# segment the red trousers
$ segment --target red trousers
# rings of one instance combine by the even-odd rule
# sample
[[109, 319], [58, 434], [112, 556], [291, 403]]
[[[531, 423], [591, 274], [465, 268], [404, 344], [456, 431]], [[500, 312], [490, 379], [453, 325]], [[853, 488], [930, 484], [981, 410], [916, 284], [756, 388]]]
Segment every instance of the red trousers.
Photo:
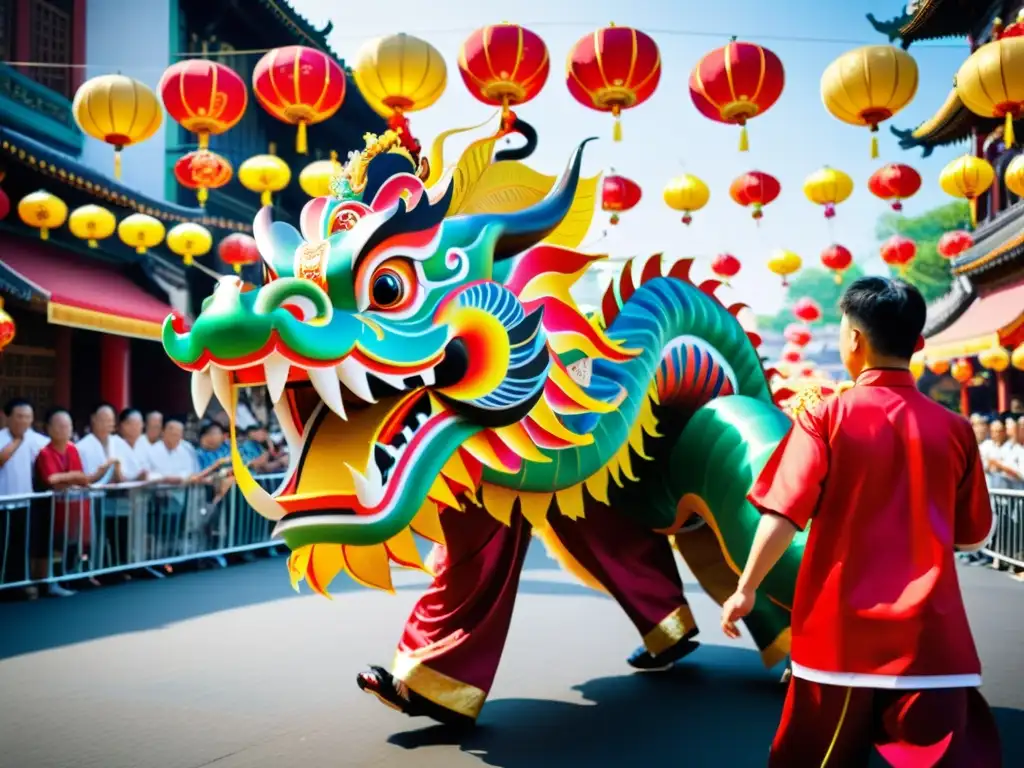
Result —
[[[413, 690], [440, 705], [474, 718], [478, 715], [494, 680], [511, 620], [520, 574], [531, 537], [531, 525], [514, 509], [510, 526], [499, 522], [483, 509], [469, 507], [465, 512], [449, 509], [440, 514], [446, 545], [436, 547], [431, 559], [436, 578], [412, 611], [398, 647], [392, 674]], [[569, 555], [618, 602], [640, 633], [650, 653], [659, 654], [695, 628], [669, 541], [664, 535], [655, 533], [598, 503], [588, 502], [583, 520], [572, 521], [555, 510], [548, 516], [553, 532]]]
[[913, 690], [852, 688], [815, 683], [793, 677], [790, 684], [780, 725], [771, 748], [769, 768], [861, 768], [867, 765], [873, 748], [894, 768], [1000, 768], [1002, 764], [998, 732], [991, 710], [976, 688], [960, 688]]

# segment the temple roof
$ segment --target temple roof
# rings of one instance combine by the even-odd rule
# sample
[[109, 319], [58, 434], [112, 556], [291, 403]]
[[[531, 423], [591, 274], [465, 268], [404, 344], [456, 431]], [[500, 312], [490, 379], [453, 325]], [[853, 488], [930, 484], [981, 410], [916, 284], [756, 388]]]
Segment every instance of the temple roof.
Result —
[[977, 128], [986, 134], [1000, 126], [1003, 121], [999, 119], [983, 118], [970, 111], [962, 102], [954, 87], [942, 105], [933, 116], [914, 129], [899, 129], [893, 126], [889, 128], [899, 139], [899, 144], [902, 149], [922, 148], [922, 157], [928, 157], [936, 147], [967, 141], [971, 138], [973, 129]]
[[900, 39], [903, 48], [907, 49], [913, 42], [952, 37], [965, 37], [973, 34], [991, 19], [1003, 11], [1004, 0], [910, 0], [901, 16], [881, 22], [871, 14], [867, 14], [867, 19], [877, 31], [888, 36], [890, 43]]
[[192, 221], [208, 227], [236, 231], [251, 232], [251, 224], [220, 217], [209, 216], [203, 209], [188, 207], [149, 198], [93, 169], [73, 158], [15, 131], [0, 127], [0, 159], [22, 164], [45, 176], [51, 177], [59, 184], [73, 187], [110, 204], [150, 215], [165, 222], [174, 223]]
[[1019, 203], [1004, 211], [978, 229], [975, 234], [975, 245], [952, 262], [951, 269], [954, 276], [967, 275], [974, 283], [984, 273], [988, 273], [1001, 268], [1010, 262], [1019, 261], [1024, 254], [1024, 203]]
[[976, 295], [975, 291], [969, 280], [965, 278], [954, 279], [948, 293], [929, 303], [923, 334], [928, 339], [944, 330], [955, 322], [975, 299]]
[[311, 22], [296, 11], [287, 0], [260, 0], [258, 1], [275, 15], [300, 43], [310, 44], [329, 53], [343, 64], [343, 60], [331, 49], [327, 42], [327, 38], [333, 28], [333, 22], [328, 21], [323, 29], [316, 29]]

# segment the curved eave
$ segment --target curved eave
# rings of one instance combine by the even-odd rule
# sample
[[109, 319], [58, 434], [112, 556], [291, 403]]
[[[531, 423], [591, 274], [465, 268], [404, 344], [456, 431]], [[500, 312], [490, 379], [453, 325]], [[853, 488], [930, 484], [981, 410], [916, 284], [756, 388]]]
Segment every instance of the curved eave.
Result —
[[1020, 260], [1024, 254], [1024, 231], [1008, 241], [989, 251], [970, 256], [969, 260], [953, 264], [951, 270], [954, 275], [969, 275], [973, 276], [999, 268], [1006, 264]]
[[287, 0], [259, 0], [265, 7], [272, 12], [288, 31], [301, 43], [320, 49], [329, 54], [344, 68], [345, 66], [344, 60], [331, 49], [326, 40], [333, 28], [333, 23], [329, 22], [322, 30], [318, 30], [304, 17], [295, 10]]
[[967, 279], [958, 279], [953, 281], [949, 292], [928, 305], [925, 327], [922, 333], [925, 338], [929, 338], [938, 334], [953, 324], [962, 315], [975, 299], [976, 295], [973, 287]]
[[977, 8], [985, 0], [920, 0], [918, 7], [912, 14], [906, 13], [884, 22], [878, 20], [871, 14], [867, 15], [868, 20], [877, 31], [887, 36], [890, 42], [900, 40], [903, 48], [907, 49], [914, 42], [954, 37], [960, 38], [969, 36], [980, 19], [988, 13], [989, 7]]
[[210, 216], [201, 208], [191, 208], [155, 200], [138, 194], [133, 190], [96, 172], [77, 161], [16, 132], [0, 128], [0, 158], [8, 158], [62, 184], [82, 191], [89, 195], [118, 206], [149, 215], [166, 222], [176, 223], [190, 221], [212, 228], [251, 233], [251, 225], [240, 221]]
[[929, 156], [935, 148], [968, 140], [976, 128], [986, 133], [993, 130], [1001, 124], [1000, 120], [981, 117], [970, 111], [962, 102], [954, 88], [934, 115], [912, 130], [901, 130], [894, 127], [890, 128], [891, 132], [898, 137], [900, 147], [905, 150], [917, 148], [922, 148], [924, 157]]

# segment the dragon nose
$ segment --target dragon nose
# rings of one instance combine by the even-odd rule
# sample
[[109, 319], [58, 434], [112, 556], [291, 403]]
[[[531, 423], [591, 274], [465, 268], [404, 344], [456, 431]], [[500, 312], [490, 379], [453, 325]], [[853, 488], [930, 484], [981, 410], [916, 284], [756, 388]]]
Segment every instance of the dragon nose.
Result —
[[252, 310], [258, 314], [268, 314], [278, 309], [283, 309], [289, 312], [298, 320], [309, 323], [317, 323], [329, 322], [334, 310], [327, 294], [314, 282], [301, 278], [281, 278], [261, 287]]

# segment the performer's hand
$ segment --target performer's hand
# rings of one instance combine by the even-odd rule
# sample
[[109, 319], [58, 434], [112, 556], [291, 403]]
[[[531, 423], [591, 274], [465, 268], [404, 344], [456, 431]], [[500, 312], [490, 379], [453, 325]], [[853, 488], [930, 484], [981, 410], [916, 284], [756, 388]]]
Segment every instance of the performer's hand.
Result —
[[724, 633], [731, 639], [736, 639], [740, 638], [740, 632], [735, 623], [750, 614], [755, 604], [755, 593], [738, 590], [723, 604], [721, 626]]

